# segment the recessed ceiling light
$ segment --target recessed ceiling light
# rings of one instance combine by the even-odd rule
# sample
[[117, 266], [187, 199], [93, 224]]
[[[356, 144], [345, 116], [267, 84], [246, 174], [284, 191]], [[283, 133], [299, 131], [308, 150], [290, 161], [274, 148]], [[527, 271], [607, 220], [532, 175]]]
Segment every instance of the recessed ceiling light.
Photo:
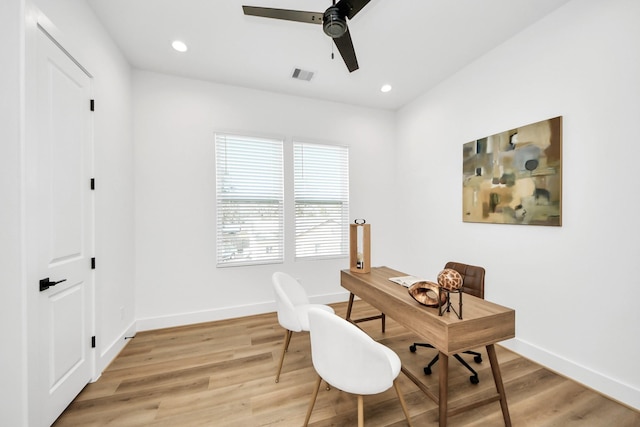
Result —
[[185, 43], [181, 41], [177, 40], [176, 40], [172, 42], [172, 46], [176, 51], [181, 52], [186, 52], [188, 49]]
[[385, 93], [391, 91], [392, 87], [392, 86], [388, 84], [385, 84], [381, 87], [380, 91]]

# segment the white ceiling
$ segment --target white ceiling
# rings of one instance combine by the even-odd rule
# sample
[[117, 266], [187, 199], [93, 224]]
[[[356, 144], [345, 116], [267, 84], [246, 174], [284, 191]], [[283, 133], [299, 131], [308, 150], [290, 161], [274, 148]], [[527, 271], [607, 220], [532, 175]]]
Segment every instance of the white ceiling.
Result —
[[[372, 0], [349, 24], [360, 69], [350, 74], [336, 48], [335, 59], [331, 60], [332, 42], [319, 25], [248, 16], [243, 15], [242, 4], [247, 5], [322, 12], [332, 3], [328, 0], [87, 0], [130, 63], [135, 68], [226, 84], [392, 110], [399, 108], [525, 28], [570, 0]], [[295, 67], [316, 73], [310, 82], [295, 80], [290, 77]], [[190, 47], [186, 53], [178, 53], [169, 46], [175, 38], [183, 41]], [[388, 93], [380, 93], [381, 84], [390, 83], [394, 89]]]

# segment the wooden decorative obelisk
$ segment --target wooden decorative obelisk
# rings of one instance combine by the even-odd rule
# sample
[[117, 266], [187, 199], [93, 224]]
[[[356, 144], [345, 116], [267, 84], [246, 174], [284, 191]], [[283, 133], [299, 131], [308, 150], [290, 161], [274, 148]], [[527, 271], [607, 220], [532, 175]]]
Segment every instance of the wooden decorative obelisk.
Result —
[[371, 257], [370, 248], [370, 224], [366, 224], [364, 219], [355, 219], [354, 224], [350, 224], [350, 271], [357, 273], [369, 273], [371, 268], [370, 261]]

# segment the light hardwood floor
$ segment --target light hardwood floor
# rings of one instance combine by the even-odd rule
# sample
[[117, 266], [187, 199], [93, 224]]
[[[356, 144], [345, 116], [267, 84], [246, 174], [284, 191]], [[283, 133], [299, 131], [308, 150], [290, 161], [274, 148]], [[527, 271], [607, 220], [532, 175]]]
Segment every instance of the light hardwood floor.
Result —
[[[138, 333], [96, 382], [88, 385], [57, 420], [54, 426], [302, 426], [316, 376], [311, 363], [308, 333], [294, 333], [279, 383], [273, 382], [285, 334], [273, 313], [230, 320]], [[640, 426], [640, 412], [632, 410], [509, 351], [497, 345], [497, 349], [513, 426], [608, 426], [625, 427]], [[357, 419], [357, 398], [336, 389], [326, 390], [322, 387], [311, 417], [310, 426], [354, 426]], [[436, 352], [432, 349], [420, 349], [414, 354], [407, 347], [417, 338], [388, 317], [386, 334], [381, 333], [379, 320], [360, 324], [369, 334], [395, 350], [401, 358], [404, 366], [422, 375], [422, 367]], [[450, 402], [493, 391], [494, 386], [486, 352], [482, 348], [483, 362], [477, 365], [481, 383], [470, 385], [468, 372], [454, 360], [450, 360]], [[381, 394], [365, 397], [365, 426], [405, 426], [406, 422], [394, 389]], [[400, 385], [415, 426], [437, 426], [437, 406], [401, 373]], [[499, 403], [495, 402], [449, 418], [449, 426], [504, 426]], [[365, 302], [355, 301], [354, 318], [376, 314]], [[423, 378], [437, 390], [438, 377], [436, 368], [433, 375]], [[337, 314], [344, 317], [347, 303], [334, 304]]]

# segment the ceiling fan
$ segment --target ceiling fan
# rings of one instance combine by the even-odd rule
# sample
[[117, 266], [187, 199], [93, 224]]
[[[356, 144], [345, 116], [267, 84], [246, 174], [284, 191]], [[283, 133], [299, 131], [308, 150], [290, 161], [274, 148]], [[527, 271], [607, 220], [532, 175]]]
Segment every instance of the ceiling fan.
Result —
[[350, 73], [359, 68], [355, 52], [346, 19], [350, 20], [371, 0], [341, 0], [337, 2], [333, 0], [333, 4], [324, 13], [249, 6], [243, 6], [244, 14], [254, 16], [317, 24], [322, 24], [325, 34], [332, 38], [346, 65]]

